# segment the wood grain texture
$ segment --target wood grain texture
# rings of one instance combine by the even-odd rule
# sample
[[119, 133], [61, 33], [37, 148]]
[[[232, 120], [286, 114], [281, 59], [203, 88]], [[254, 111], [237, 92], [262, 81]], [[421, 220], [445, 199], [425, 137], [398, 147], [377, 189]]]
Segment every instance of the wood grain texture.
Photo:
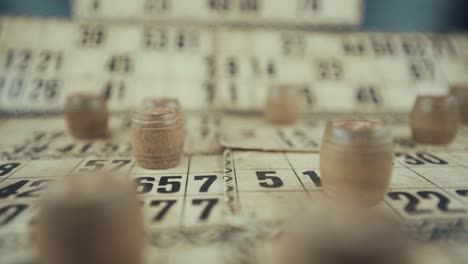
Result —
[[95, 93], [90, 93], [78, 92], [80, 93], [75, 93], [67, 97], [65, 109], [65, 116], [69, 133], [74, 137], [78, 139], [89, 139], [102, 138], [108, 136], [108, 112], [105, 98]]
[[413, 139], [417, 142], [427, 144], [448, 144], [453, 141], [457, 133], [459, 124], [459, 116], [458, 103], [454, 97], [446, 96], [419, 96], [416, 100], [411, 115], [411, 126]]
[[321, 155], [320, 160], [320, 170], [322, 179], [326, 194], [335, 199], [343, 202], [365, 207], [379, 204], [383, 199], [388, 188], [392, 171], [392, 165], [393, 145], [390, 131], [380, 123], [365, 121], [359, 121], [351, 120], [349, 121], [340, 121], [330, 122], [325, 130], [320, 151]]
[[183, 154], [184, 140], [183, 121], [178, 110], [170, 107], [154, 107], [152, 108], [145, 108], [136, 112], [132, 120], [132, 142], [133, 152], [138, 164], [142, 167], [148, 169], [166, 169], [175, 167], [179, 164]]

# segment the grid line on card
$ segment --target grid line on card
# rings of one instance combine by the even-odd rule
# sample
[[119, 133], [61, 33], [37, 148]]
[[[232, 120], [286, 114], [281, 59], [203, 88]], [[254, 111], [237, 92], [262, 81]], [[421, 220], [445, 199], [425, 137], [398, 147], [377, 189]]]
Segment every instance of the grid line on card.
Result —
[[[301, 193], [306, 193], [308, 197], [307, 191], [301, 190], [279, 190], [264, 192], [266, 191], [250, 190], [245, 190], [247, 191], [243, 191], [243, 193], [259, 193], [263, 194], [268, 193], [284, 193], [288, 192]], [[316, 192], [323, 191], [321, 190], [316, 190]]]
[[[414, 173], [427, 181], [432, 184], [436, 187], [435, 189], [439, 190], [446, 194], [450, 197], [454, 199], [463, 204], [465, 204], [462, 199], [461, 199], [455, 195], [452, 195], [447, 189], [442, 187], [438, 185], [432, 181], [428, 179], [424, 176], [411, 168], [405, 165], [404, 165], [405, 167]], [[429, 188], [398, 188], [401, 189], [409, 189], [407, 190], [413, 189], [411, 190], [418, 189], [431, 189]], [[446, 167], [450, 167], [448, 166], [443, 166]]]
[[290, 166], [292, 171], [293, 171], [294, 175], [296, 176], [300, 183], [307, 195], [308, 197], [309, 195], [309, 193], [305, 186], [299, 177], [297, 173], [292, 165], [291, 161], [290, 161], [285, 152], [282, 153], [284, 157], [287, 161]]
[[[397, 190], [414, 190], [431, 189], [436, 189], [440, 188], [436, 186], [434, 187], [401, 187], [393, 188], [389, 188], [388, 191]], [[442, 189], [441, 187], [440, 189]]]
[[130, 167], [126, 176], [129, 178], [130, 178], [132, 174], [131, 173], [131, 172], [136, 165], [137, 163], [135, 159], [132, 163], [132, 165]]
[[427, 178], [421, 174], [411, 168], [407, 166], [404, 166], [411, 171], [425, 180], [432, 184], [436, 187], [440, 189], [444, 189], [443, 188], [439, 186], [432, 181]]
[[67, 175], [68, 176], [70, 176], [83, 162], [88, 158], [82, 158], [80, 162], [77, 162], [79, 163], [75, 166], [73, 168]]
[[180, 221], [179, 223], [182, 227], [184, 224], [186, 210], [187, 198], [187, 193], [189, 181], [189, 177], [192, 155], [188, 156], [188, 160], [186, 174], [186, 181], [184, 189], [183, 198], [182, 208], [181, 217], [179, 220]]
[[[402, 213], [398, 212], [398, 210], [392, 206], [390, 202], [389, 202], [385, 199], [383, 199], [383, 203], [387, 205], [400, 219], [404, 221], [406, 220], [403, 215]], [[386, 196], [388, 193], [387, 191], [387, 193]]]
[[[459, 167], [463, 167], [457, 164], [452, 165], [448, 164], [447, 165], [443, 165], [446, 168], [450, 168], [450, 167], [454, 168]], [[428, 168], [438, 168], [442, 165], [433, 165], [434, 166], [428, 165], [427, 164], [423, 167]]]
[[235, 185], [237, 197], [237, 201], [236, 202], [239, 208], [238, 207], [238, 212], [240, 213], [244, 213], [242, 211], [242, 206], [240, 198], [239, 188], [238, 186], [237, 171], [235, 163], [236, 158], [235, 157], [235, 152], [232, 152], [231, 150], [232, 156], [231, 154], [231, 158], [233, 169], [233, 174]]
[[[450, 154], [449, 154], [450, 160], [451, 161], [456, 164], [459, 166], [457, 167], [462, 167], [468, 169], [468, 166], [461, 163], [457, 161], [457, 160], [450, 156]], [[462, 151], [451, 151], [449, 150], [445, 152], [451, 153], [452, 152], [456, 153], [454, 152], [461, 152], [466, 154], [466, 152]]]

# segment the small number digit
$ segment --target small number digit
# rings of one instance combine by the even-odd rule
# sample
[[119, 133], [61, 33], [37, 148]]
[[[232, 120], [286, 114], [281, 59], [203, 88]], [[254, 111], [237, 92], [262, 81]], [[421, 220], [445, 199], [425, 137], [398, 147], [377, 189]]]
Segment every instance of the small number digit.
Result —
[[97, 47], [101, 46], [104, 42], [106, 38], [106, 32], [104, 27], [100, 25], [82, 25], [81, 28], [81, 46], [86, 47]]
[[283, 182], [279, 177], [271, 175], [277, 173], [274, 171], [257, 171], [256, 173], [258, 180], [260, 180], [259, 184], [261, 187], [268, 188], [279, 188], [283, 186], [284, 185]]
[[5, 64], [4, 64], [6, 69], [10, 68], [14, 64], [15, 52], [15, 51], [11, 49], [7, 51], [7, 54]]
[[435, 66], [434, 62], [426, 58], [420, 58], [418, 59], [413, 59], [413, 60], [409, 62], [409, 68], [412, 79], [417, 81], [434, 80], [435, 76]]
[[330, 81], [335, 81], [343, 79], [344, 75], [344, 70], [340, 60], [331, 59], [329, 60], [324, 60], [317, 62], [318, 74], [318, 78], [319, 80]]
[[194, 199], [192, 202], [193, 205], [202, 205], [206, 203], [206, 204], [202, 212], [199, 217], [199, 221], [203, 221], [208, 219], [211, 212], [214, 207], [219, 201], [219, 199]]
[[402, 50], [403, 50], [406, 55], [411, 56], [424, 56], [427, 50], [426, 43], [419, 37], [414, 36], [416, 37], [409, 37], [401, 39]]
[[[162, 176], [159, 181], [159, 185], [158, 183], [159, 188], [157, 188], [157, 192], [160, 193], [166, 194], [179, 192], [181, 188], [181, 183], [182, 182], [178, 181], [182, 179], [182, 176]], [[169, 186], [169, 189], [164, 187]]]
[[9, 94], [9, 98], [12, 99], [18, 99], [23, 93], [25, 80], [21, 78], [16, 78], [14, 79], [13, 79], [10, 85]]
[[409, 165], [422, 165], [426, 164], [422, 161], [409, 154], [405, 153], [397, 152], [393, 155], [395, 155], [395, 157], [401, 157], [403, 156], [405, 158], [404, 163], [408, 164]]
[[12, 196], [17, 195], [17, 194], [19, 190], [20, 189], [30, 181], [27, 180], [22, 180], [7, 186], [0, 189], [0, 199], [4, 199], [9, 197]]
[[48, 67], [48, 65], [52, 57], [52, 56], [51, 52], [47, 51], [44, 51], [39, 54], [39, 63], [37, 67], [38, 70], [41, 71], [45, 71]]
[[317, 187], [322, 187], [322, 184], [321, 179], [317, 174], [315, 171], [307, 171], [303, 172], [303, 175], [309, 176], [309, 177], [315, 185]]
[[417, 206], [418, 206], [420, 202], [418, 198], [412, 194], [405, 192], [391, 192], [387, 195], [393, 200], [401, 200], [402, 197], [407, 198], [408, 202], [404, 208], [405, 212], [406, 212], [411, 215], [415, 215], [431, 213], [431, 210], [425, 209], [418, 209]]
[[6, 176], [8, 174], [12, 171], [17, 168], [22, 164], [19, 163], [5, 163], [0, 165], [0, 177]]
[[395, 55], [395, 51], [396, 49], [393, 42], [389, 39], [386, 37], [371, 37], [371, 45], [375, 54], [380, 56], [384, 56], [386, 55], [391, 56]]
[[229, 76], [232, 77], [236, 77], [238, 73], [238, 66], [237, 62], [235, 58], [229, 58], [227, 62], [227, 71]]
[[343, 49], [345, 54], [347, 55], [362, 56], [366, 54], [368, 49], [365, 43], [366, 42], [361, 39], [357, 40], [346, 39], [343, 39]]
[[426, 199], [431, 199], [432, 197], [436, 197], [439, 201], [437, 205], [437, 208], [441, 211], [447, 213], [463, 213], [467, 211], [463, 209], [451, 209], [449, 208], [450, 200], [444, 195], [440, 193], [433, 191], [421, 191], [417, 193], [421, 198]]
[[156, 213], [156, 214], [153, 218], [154, 223], [155, 222], [159, 222], [163, 220], [165, 216], [174, 205], [177, 201], [178, 200], [152, 200], [150, 204], [150, 207], [158, 207], [162, 204], [164, 204], [164, 205], [160, 211]]
[[201, 181], [205, 180], [205, 181], [202, 185], [199, 190], [199, 192], [204, 193], [208, 192], [212, 184], [216, 181], [217, 177], [216, 175], [199, 175], [201, 176], [196, 176], [195, 175], [194, 180], [198, 181], [202, 180]]
[[29, 191], [27, 191], [16, 196], [19, 198], [29, 198], [36, 197], [40, 196], [40, 192], [46, 187], [46, 184], [51, 180], [40, 180], [32, 183], [29, 187], [36, 187]]
[[106, 83], [104, 87], [103, 94], [107, 100], [111, 100], [115, 99], [121, 101], [125, 99], [126, 87], [125, 82], [121, 81], [116, 82], [110, 81]]
[[110, 73], [127, 74], [132, 72], [134, 67], [134, 64], [132, 58], [128, 55], [114, 55], [116, 56], [112, 56], [108, 64], [107, 65], [107, 69], [108, 69]]
[[25, 204], [16, 204], [14, 205], [10, 205], [3, 207], [0, 208], [0, 227], [4, 226], [11, 222], [12, 221], [28, 208], [29, 206]]
[[146, 49], [157, 50], [164, 50], [167, 46], [168, 39], [167, 35], [168, 35], [167, 31], [164, 29], [153, 27], [145, 27], [143, 33], [143, 42], [144, 46]]
[[357, 101], [362, 104], [372, 104], [377, 106], [382, 104], [383, 103], [383, 99], [379, 90], [377, 87], [371, 85], [369, 86], [363, 86], [359, 87], [356, 96]]
[[59, 94], [60, 84], [61, 82], [58, 80], [50, 80], [45, 83], [45, 87], [44, 94], [47, 101], [51, 101], [57, 98], [58, 92]]
[[18, 65], [17, 65], [20, 70], [25, 70], [27, 69], [32, 58], [32, 52], [29, 50], [22, 50], [19, 54], [20, 59], [19, 60]]
[[283, 54], [286, 56], [298, 56], [296, 57], [304, 56], [306, 48], [305, 40], [303, 36], [299, 34], [290, 34], [289, 33], [281, 35], [282, 47]]
[[136, 189], [138, 194], [145, 194], [150, 193], [153, 187], [153, 182], [156, 180], [152, 177], [142, 177], [134, 179], [134, 181], [136, 184]]
[[89, 160], [84, 166], [84, 167], [79, 170], [81, 172], [95, 172], [103, 169], [107, 160]]
[[431, 154], [423, 152], [418, 152], [420, 153], [416, 153], [416, 156], [429, 163], [429, 164], [440, 165], [445, 165], [449, 164], [448, 162]]
[[117, 164], [117, 166], [115, 166], [112, 170], [112, 171], [116, 171], [119, 170], [125, 166], [131, 163], [133, 161], [129, 160], [114, 160], [113, 159], [112, 164]]

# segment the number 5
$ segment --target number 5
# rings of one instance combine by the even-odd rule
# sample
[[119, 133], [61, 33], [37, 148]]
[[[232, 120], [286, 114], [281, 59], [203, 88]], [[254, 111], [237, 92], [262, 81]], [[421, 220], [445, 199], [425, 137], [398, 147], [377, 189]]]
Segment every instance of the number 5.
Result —
[[85, 166], [78, 171], [82, 172], [95, 172], [100, 170], [103, 169], [107, 160], [90, 160], [84, 165]]
[[[180, 191], [181, 185], [180, 181], [177, 181], [183, 178], [181, 177], [183, 176], [162, 176], [159, 181], [159, 187], [157, 190], [158, 193], [166, 193], [164, 194], [171, 193], [175, 193], [179, 191]], [[170, 188], [162, 188], [165, 186], [170, 186]], [[170, 180], [174, 180], [175, 181], [170, 181]]]
[[262, 187], [267, 188], [279, 188], [283, 186], [283, 182], [279, 177], [267, 174], [274, 174], [277, 172], [273, 171], [257, 171], [256, 173], [258, 180], [262, 181], [258, 184]]

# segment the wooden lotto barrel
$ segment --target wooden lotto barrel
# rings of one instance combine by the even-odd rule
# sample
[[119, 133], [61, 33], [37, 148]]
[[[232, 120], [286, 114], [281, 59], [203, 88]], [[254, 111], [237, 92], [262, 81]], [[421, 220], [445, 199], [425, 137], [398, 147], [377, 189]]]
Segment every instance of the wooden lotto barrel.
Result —
[[169, 107], [154, 107], [152, 108], [143, 108], [137, 111], [133, 117], [132, 122], [132, 142], [133, 152], [137, 162], [140, 166], [146, 169], [167, 169], [177, 166], [180, 162], [183, 154], [184, 140], [183, 122], [179, 113], [176, 109]]
[[339, 201], [365, 207], [377, 205], [383, 198], [388, 188], [392, 172], [393, 148], [392, 136], [389, 130], [380, 123], [368, 121], [349, 120], [347, 121], [335, 121], [328, 124], [324, 133], [320, 150], [320, 170], [325, 192], [327, 196]]
[[456, 136], [459, 124], [459, 115], [458, 104], [455, 98], [451, 96], [419, 96], [416, 100], [411, 113], [411, 126], [413, 139], [418, 143], [429, 144], [448, 144], [453, 141]]
[[[168, 107], [176, 109], [177, 113], [182, 120], [183, 122], [184, 120], [184, 115], [182, 107], [179, 100], [176, 98], [150, 98], [152, 97], [143, 99], [142, 103], [142, 107], [145, 108], [164, 107]], [[184, 122], [181, 123], [184, 125]]]
[[301, 115], [304, 110], [304, 100], [302, 99], [298, 88], [293, 86], [283, 85], [276, 85], [270, 87], [265, 108], [265, 117], [267, 121], [272, 124], [283, 125], [290, 125], [296, 123], [301, 117]]
[[142, 106], [143, 108], [162, 107], [171, 107], [178, 110], [180, 113], [181, 109], [181, 106], [179, 100], [175, 98], [144, 98], [142, 102]]
[[464, 123], [464, 124], [468, 124], [468, 85], [456, 85], [452, 87], [451, 86], [450, 94], [457, 100], [459, 107], [460, 121]]
[[68, 96], [66, 100], [65, 113], [66, 121], [69, 133], [74, 137], [80, 139], [91, 139], [104, 137], [108, 135], [108, 112], [105, 98], [97, 94], [81, 92]]
[[144, 230], [141, 207], [138, 201], [134, 186], [124, 177], [115, 177], [115, 175], [73, 175], [59, 180], [51, 185], [41, 201], [37, 226], [36, 239], [37, 247], [41, 263], [56, 264], [124, 264], [133, 263], [138, 264], [142, 263], [144, 244]]

